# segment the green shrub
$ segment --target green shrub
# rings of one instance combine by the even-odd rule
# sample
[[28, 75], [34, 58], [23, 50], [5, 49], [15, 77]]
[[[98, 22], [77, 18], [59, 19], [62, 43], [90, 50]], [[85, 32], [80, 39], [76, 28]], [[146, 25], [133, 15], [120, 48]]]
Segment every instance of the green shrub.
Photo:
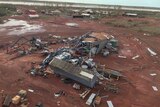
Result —
[[123, 27], [124, 28], [135, 27], [147, 24], [149, 23], [145, 21], [141, 21], [127, 20], [121, 20], [123, 19], [119, 20], [118, 19], [116, 20], [112, 20], [108, 22], [107, 22], [104, 24], [110, 25], [116, 27]]
[[160, 27], [156, 26], [144, 26], [146, 27], [141, 27], [136, 29], [136, 30], [141, 32], [145, 32], [156, 35], [160, 35]]
[[0, 17], [2, 17], [12, 13], [16, 11], [16, 7], [14, 5], [6, 4], [0, 4]]

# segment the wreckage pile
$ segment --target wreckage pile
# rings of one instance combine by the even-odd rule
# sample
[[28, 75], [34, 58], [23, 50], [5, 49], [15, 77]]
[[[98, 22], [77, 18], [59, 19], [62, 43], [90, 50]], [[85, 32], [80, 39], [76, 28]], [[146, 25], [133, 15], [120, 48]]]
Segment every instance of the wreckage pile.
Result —
[[[96, 63], [93, 61], [93, 57], [98, 54], [102, 54], [102, 56], [107, 56], [111, 53], [117, 53], [118, 51], [118, 42], [112, 35], [108, 35], [105, 33], [104, 33], [89, 32], [79, 37], [74, 37], [66, 39], [68, 40], [63, 39], [63, 43], [64, 42], [67, 44], [69, 44], [69, 47], [65, 47], [59, 48], [55, 51], [49, 53], [47, 57], [44, 59], [40, 65], [40, 69], [45, 69], [49, 64], [52, 69], [53, 69], [57, 66], [62, 67], [58, 69], [63, 69], [63, 65], [66, 67], [66, 65], [68, 65], [67, 67], [71, 66], [69, 70], [69, 71], [76, 67], [77, 67], [77, 69], [89, 70], [85, 72], [92, 72], [94, 76], [95, 75], [96, 75], [97, 70], [96, 72], [97, 67]], [[54, 73], [59, 73], [59, 71], [55, 70], [54, 69]], [[59, 62], [59, 66], [54, 64], [58, 64]], [[32, 71], [33, 71], [34, 69], [33, 67]], [[32, 73], [32, 74], [36, 74], [34, 73], [32, 72]], [[60, 37], [59, 39], [61, 39]], [[64, 69], [66, 70], [66, 68]], [[55, 62], [57, 63], [54, 63]]]
[[[48, 56], [43, 62], [49, 61], [45, 64], [49, 64], [51, 69], [52, 69], [55, 74], [61, 75], [67, 78], [71, 79], [88, 87], [93, 88], [98, 81], [100, 78], [100, 80], [105, 79], [109, 79], [111, 76], [112, 75], [116, 76], [117, 80], [120, 76], [124, 76], [123, 75], [116, 71], [111, 70], [107, 72], [104, 72], [106, 68], [100, 69], [100, 65], [98, 65], [94, 62], [93, 57], [97, 54], [101, 54], [104, 56], [106, 56], [113, 52], [117, 52], [118, 50], [118, 41], [114, 39], [114, 37], [105, 33], [100, 33], [90, 32], [83, 35], [70, 41], [71, 48], [62, 48], [57, 51], [53, 54]], [[49, 56], [52, 56], [52, 58], [49, 58]]]
[[[64, 83], [74, 83], [73, 86], [74, 89], [81, 89], [81, 85], [88, 87], [80, 96], [83, 100], [91, 91], [92, 90], [88, 88], [94, 88], [96, 85], [101, 84], [101, 80], [105, 80], [110, 81], [111, 77], [118, 79], [123, 76], [120, 72], [113, 70], [109, 69], [105, 69], [105, 66], [100, 65], [93, 61], [95, 60], [93, 59], [95, 55], [100, 54], [104, 57], [105, 57], [112, 53], [117, 53], [118, 51], [118, 42], [114, 37], [114, 36], [101, 32], [102, 33], [93, 32], [89, 32], [79, 37], [73, 37], [66, 40], [62, 40], [66, 42], [65, 43], [69, 44], [69, 47], [65, 47], [59, 48], [56, 51], [50, 52], [48, 56], [43, 60], [38, 69], [34, 67], [31, 70], [31, 74], [35, 76], [37, 75], [46, 76], [45, 70], [48, 66], [52, 69], [52, 73], [63, 78]], [[94, 105], [96, 104], [100, 104], [101, 98], [105, 97], [107, 96], [100, 97], [98, 94], [92, 93], [86, 103], [87, 105], [91, 105], [94, 99]], [[104, 85], [104, 90], [116, 93], [118, 92], [118, 87], [114, 84], [109, 83]], [[62, 94], [55, 94], [55, 96], [59, 96]]]
[[[33, 38], [24, 42], [23, 44], [29, 42], [29, 43], [31, 47], [26, 50], [23, 50], [21, 55], [27, 55], [39, 50], [45, 55], [47, 55], [45, 59], [37, 66], [39, 67], [35, 67], [35, 62], [32, 62], [32, 67], [30, 70], [30, 74], [33, 76], [41, 76], [46, 77], [47, 75], [46, 70], [49, 66], [52, 70], [52, 73], [63, 78], [64, 83], [74, 83], [73, 88], [77, 90], [81, 89], [81, 85], [87, 87], [83, 93], [79, 95], [83, 99], [91, 92], [91, 88], [95, 87], [99, 84], [104, 86], [104, 90], [116, 93], [118, 92], [118, 89], [115, 84], [107, 83], [109, 84], [102, 84], [102, 80], [106, 80], [110, 82], [110, 81], [112, 77], [118, 79], [124, 76], [119, 72], [114, 70], [108, 69], [106, 69], [104, 65], [97, 64], [94, 60], [94, 56], [100, 53], [103, 57], [107, 57], [109, 54], [118, 52], [118, 40], [115, 39], [114, 36], [106, 34], [107, 33], [101, 32], [89, 32], [79, 37], [62, 38], [61, 36], [51, 36], [49, 37], [54, 38], [55, 41], [45, 42], [40, 39]], [[87, 105], [96, 104], [100, 104], [101, 99], [109, 96], [106, 96], [100, 97], [99, 94], [92, 93], [86, 103]], [[54, 51], [49, 51], [48, 46], [52, 44], [58, 44], [62, 43], [67, 44], [68, 47], [63, 47], [59, 48]], [[16, 46], [18, 45], [14, 46], [19, 42], [19, 38], [12, 46], [8, 52], [9, 53], [13, 52], [10, 50], [16, 49], [19, 53], [19, 49], [24, 49], [22, 48], [18, 48], [23, 46], [22, 45]], [[60, 95], [64, 94], [64, 91], [60, 91], [62, 92], [55, 93], [55, 96], [59, 97]], [[93, 102], [94, 99], [94, 104]]]

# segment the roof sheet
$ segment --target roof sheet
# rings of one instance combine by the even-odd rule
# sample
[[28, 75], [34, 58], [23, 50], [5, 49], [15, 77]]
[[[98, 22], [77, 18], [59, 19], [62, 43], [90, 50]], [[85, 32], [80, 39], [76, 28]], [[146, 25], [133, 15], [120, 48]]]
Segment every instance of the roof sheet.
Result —
[[89, 35], [96, 38], [100, 40], [103, 40], [110, 39], [110, 36], [107, 34], [103, 32], [97, 33], [99, 32], [94, 32], [90, 34]]
[[51, 61], [50, 66], [52, 66], [58, 68], [68, 73], [79, 77], [84, 79], [88, 81], [91, 81], [93, 79], [94, 75], [91, 71], [88, 70], [72, 64], [68, 62], [58, 59], [55, 58]]
[[84, 38], [83, 42], [84, 41], [85, 42], [93, 42], [106, 40], [112, 38], [112, 36], [107, 34], [103, 32], [93, 32], [88, 35], [89, 37]]

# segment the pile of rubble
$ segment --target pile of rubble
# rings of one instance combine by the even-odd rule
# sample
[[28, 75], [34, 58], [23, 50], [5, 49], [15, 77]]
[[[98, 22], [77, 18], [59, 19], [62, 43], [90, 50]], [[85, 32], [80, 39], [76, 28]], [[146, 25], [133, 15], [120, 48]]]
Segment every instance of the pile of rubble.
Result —
[[[38, 68], [33, 67], [30, 71], [32, 75], [36, 76], [37, 75], [43, 76], [47, 76], [46, 72], [44, 71], [47, 69], [48, 65], [52, 69], [52, 73], [63, 78], [64, 83], [74, 83], [73, 86], [74, 89], [79, 90], [81, 89], [81, 85], [88, 87], [80, 96], [83, 100], [91, 91], [91, 87], [92, 88], [96, 87], [96, 85], [100, 85], [104, 86], [104, 90], [109, 91], [114, 93], [118, 93], [118, 87], [114, 84], [110, 83], [114, 77], [117, 81], [120, 77], [125, 77], [118, 71], [104, 68], [106, 67], [95, 62], [94, 61], [94, 56], [98, 54], [100, 54], [105, 57], [112, 53], [117, 53], [118, 51], [118, 42], [114, 37], [114, 36], [101, 32], [102, 33], [93, 32], [89, 32], [79, 37], [75, 37], [64, 39], [62, 40], [67, 43], [69, 47], [65, 47], [59, 48], [55, 51], [49, 53], [49, 54], [42, 62], [39, 66]], [[86, 103], [87, 105], [96, 104], [100, 104], [102, 98], [109, 97], [107, 96], [99, 96], [99, 94], [92, 93]], [[59, 94], [55, 93], [55, 96], [59, 96], [64, 93], [63, 91]], [[102, 80], [107, 80], [109, 83], [106, 84], [101, 82], [105, 82]]]
[[[95, 85], [102, 85], [104, 88], [104, 90], [109, 91], [114, 93], [118, 93], [118, 89], [117, 85], [111, 83], [114, 77], [117, 81], [120, 77], [124, 77], [119, 71], [108, 69], [105, 68], [105, 65], [101, 65], [97, 63], [94, 61], [94, 57], [98, 54], [100, 54], [104, 57], [106, 57], [113, 53], [118, 53], [118, 40], [115, 39], [114, 36], [106, 34], [107, 33], [101, 32], [89, 32], [79, 37], [76, 36], [68, 38], [62, 38], [61, 36], [51, 35], [49, 36], [50, 40], [54, 38], [54, 41], [49, 41], [45, 42], [40, 40], [42, 39], [33, 38], [24, 42], [24, 43], [29, 42], [30, 46], [27, 50], [22, 51], [21, 54], [24, 55], [30, 54], [34, 52], [35, 51], [42, 51], [40, 52], [47, 56], [46, 57], [37, 67], [35, 62], [32, 62], [32, 67], [29, 71], [32, 76], [40, 76], [47, 77], [47, 74], [46, 69], [50, 68], [52, 73], [58, 76], [62, 77], [62, 81], [65, 83], [74, 83], [73, 86], [74, 89], [79, 90], [81, 89], [81, 85], [87, 87], [81, 95], [79, 96], [83, 99], [87, 97], [92, 90], [91, 89], [95, 87], [97, 86]], [[95, 104], [100, 104], [102, 98], [109, 97], [107, 96], [100, 96], [99, 93], [92, 93], [85, 104], [89, 105], [93, 104], [95, 107]], [[58, 44], [56, 43], [60, 44], [62, 43], [67, 45], [69, 47], [62, 47], [57, 49], [53, 51], [51, 51], [48, 49], [50, 45], [54, 44]], [[18, 45], [14, 46], [20, 41], [18, 40], [12, 45], [11, 49], [16, 48], [16, 51], [17, 50], [23, 45], [17, 46]], [[55, 93], [55, 97], [58, 97], [65, 94], [64, 90], [59, 92]], [[7, 52], [9, 53], [12, 51], [10, 50]], [[108, 83], [104, 82], [107, 81]]]

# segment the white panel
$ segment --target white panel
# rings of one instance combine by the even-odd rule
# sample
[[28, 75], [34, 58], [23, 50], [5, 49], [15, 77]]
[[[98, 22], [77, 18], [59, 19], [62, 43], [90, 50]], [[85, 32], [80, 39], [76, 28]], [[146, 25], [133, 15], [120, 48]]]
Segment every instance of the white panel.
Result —
[[91, 79], [93, 79], [94, 75], [83, 71], [80, 72], [81, 75]]

